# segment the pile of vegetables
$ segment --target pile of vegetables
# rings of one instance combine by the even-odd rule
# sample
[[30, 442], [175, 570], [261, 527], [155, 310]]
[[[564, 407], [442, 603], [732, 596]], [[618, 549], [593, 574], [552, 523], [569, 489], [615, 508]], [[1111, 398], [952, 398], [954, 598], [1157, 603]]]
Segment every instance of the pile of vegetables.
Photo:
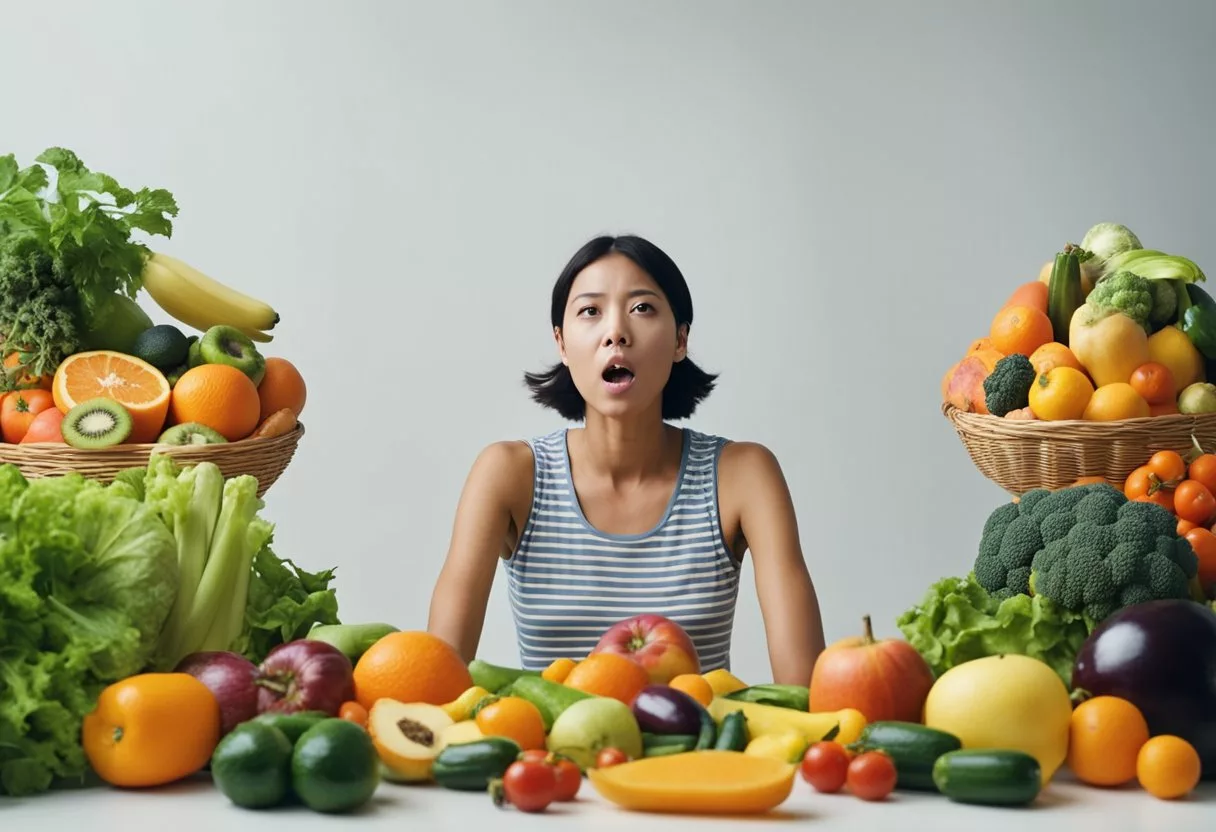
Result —
[[[44, 150], [29, 167], [19, 167], [13, 154], [0, 156], [0, 331], [5, 353], [14, 352], [19, 360], [6, 364], [0, 390], [11, 390], [52, 373], [65, 357], [82, 349], [112, 348], [114, 341], [152, 325], [133, 299], [141, 288], [144, 261], [150, 250], [131, 236], [136, 232], [170, 237], [178, 207], [170, 191], [145, 188], [133, 191], [120, 185], [112, 176], [88, 169], [74, 152], [56, 147]], [[55, 171], [54, 184], [47, 169]]]
[[1177, 520], [1166, 508], [1151, 502], [1131, 500], [1107, 483], [1088, 483], [1058, 490], [1036, 489], [994, 510], [985, 523], [972, 569], [963, 577], [946, 577], [931, 585], [921, 602], [902, 613], [896, 624], [937, 675], [974, 658], [1003, 653], [1025, 654], [1049, 664], [1070, 689], [1076, 654], [1101, 621], [1123, 608], [1158, 599], [1203, 599], [1196, 580], [1198, 560], [1188, 541], [1177, 533]]
[[170, 458], [154, 454], [147, 468], [128, 470], [107, 486], [77, 474], [28, 479], [13, 465], [0, 466], [0, 794], [27, 795], [84, 779], [88, 768], [81, 742], [81, 723], [107, 685], [148, 670], [170, 669], [189, 652], [200, 647], [234, 650], [259, 663], [274, 646], [304, 636], [314, 624], [339, 624], [332, 570], [309, 574], [272, 551], [273, 526], [258, 514], [263, 508], [253, 477], [240, 476], [225, 480], [212, 463], [180, 467]]

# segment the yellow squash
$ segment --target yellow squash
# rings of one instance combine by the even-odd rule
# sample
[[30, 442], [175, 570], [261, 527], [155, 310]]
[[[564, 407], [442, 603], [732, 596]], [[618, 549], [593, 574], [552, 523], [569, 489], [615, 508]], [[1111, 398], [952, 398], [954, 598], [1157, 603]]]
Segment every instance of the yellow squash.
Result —
[[858, 738], [867, 721], [860, 711], [850, 708], [828, 712], [805, 712], [777, 706], [732, 700], [716, 696], [710, 703], [709, 712], [719, 724], [732, 711], [743, 711], [747, 719], [748, 730], [752, 738], [767, 734], [784, 734], [792, 730], [798, 732], [810, 743], [821, 740], [835, 728], [839, 729], [833, 739], [843, 743], [850, 743]]

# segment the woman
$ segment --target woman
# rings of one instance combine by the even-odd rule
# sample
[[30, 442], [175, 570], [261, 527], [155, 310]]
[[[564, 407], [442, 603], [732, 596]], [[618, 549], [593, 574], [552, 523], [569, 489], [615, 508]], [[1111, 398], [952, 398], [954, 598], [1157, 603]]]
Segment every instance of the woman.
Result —
[[595, 237], [576, 253], [560, 275], [552, 292], [551, 320], [560, 362], [544, 373], [524, 375], [536, 401], [583, 425], [524, 441], [500, 441], [487, 446], [474, 462], [458, 504], [450, 547], [430, 603], [429, 630], [454, 645], [468, 661], [476, 655], [495, 571], [504, 564], [524, 668], [541, 670], [556, 659], [585, 657], [612, 624], [639, 613], [657, 613], [678, 622], [693, 639], [703, 672], [728, 665], [742, 554], [751, 553], [774, 683], [808, 684], [814, 662], [824, 645], [818, 602], [800, 547], [794, 510], [779, 463], [763, 445], [727, 440], [667, 423], [690, 417], [716, 381], [687, 357], [693, 305], [681, 271], [665, 253], [644, 238]]

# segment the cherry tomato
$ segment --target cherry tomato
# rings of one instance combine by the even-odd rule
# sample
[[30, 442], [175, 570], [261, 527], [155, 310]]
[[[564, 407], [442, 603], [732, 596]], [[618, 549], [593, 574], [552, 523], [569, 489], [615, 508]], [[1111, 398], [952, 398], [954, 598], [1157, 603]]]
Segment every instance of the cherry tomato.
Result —
[[355, 723], [366, 728], [368, 719], [368, 711], [359, 702], [351, 700], [343, 703], [340, 708], [338, 713], [338, 717]]
[[507, 802], [524, 812], [540, 812], [547, 808], [554, 799], [557, 791], [557, 776], [555, 767], [544, 762], [533, 760], [518, 760], [508, 767], [502, 779], [503, 796]]
[[1188, 477], [1204, 485], [1211, 491], [1216, 494], [1216, 454], [1204, 453], [1191, 461], [1188, 470]]
[[882, 800], [895, 788], [897, 777], [897, 770], [891, 757], [882, 751], [870, 751], [859, 754], [850, 761], [847, 773], [847, 785], [851, 793], [864, 800]]
[[849, 752], [840, 743], [833, 741], [821, 741], [810, 746], [801, 761], [800, 768], [803, 779], [817, 791], [824, 793], [835, 793], [845, 786], [850, 760]]
[[1216, 499], [1208, 488], [1198, 481], [1188, 479], [1180, 483], [1175, 490], [1174, 499], [1175, 512], [1179, 518], [1190, 521], [1200, 526], [1207, 525], [1216, 514]]
[[595, 762], [595, 768], [604, 768], [629, 761], [628, 755], [619, 749], [615, 748], [605, 748], [598, 753]]
[[1187, 477], [1187, 466], [1180, 454], [1172, 450], [1163, 450], [1154, 453], [1146, 465], [1162, 482], [1167, 483], [1177, 484]]
[[522, 752], [519, 757], [520, 761], [541, 762], [554, 767], [557, 782], [554, 801], [567, 802], [575, 799], [581, 786], [582, 774], [576, 763], [562, 755], [542, 749], [530, 749]]

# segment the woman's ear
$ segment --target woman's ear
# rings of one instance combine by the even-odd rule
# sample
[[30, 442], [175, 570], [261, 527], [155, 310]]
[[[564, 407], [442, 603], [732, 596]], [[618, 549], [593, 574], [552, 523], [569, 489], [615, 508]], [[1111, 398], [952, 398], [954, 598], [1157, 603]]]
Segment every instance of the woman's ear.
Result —
[[681, 361], [687, 357], [687, 348], [689, 329], [686, 324], [678, 326], [677, 333], [677, 343], [674, 358], [675, 363]]
[[562, 364], [568, 366], [568, 362], [564, 346], [564, 341], [562, 335], [561, 327], [555, 327], [553, 332], [555, 341]]

